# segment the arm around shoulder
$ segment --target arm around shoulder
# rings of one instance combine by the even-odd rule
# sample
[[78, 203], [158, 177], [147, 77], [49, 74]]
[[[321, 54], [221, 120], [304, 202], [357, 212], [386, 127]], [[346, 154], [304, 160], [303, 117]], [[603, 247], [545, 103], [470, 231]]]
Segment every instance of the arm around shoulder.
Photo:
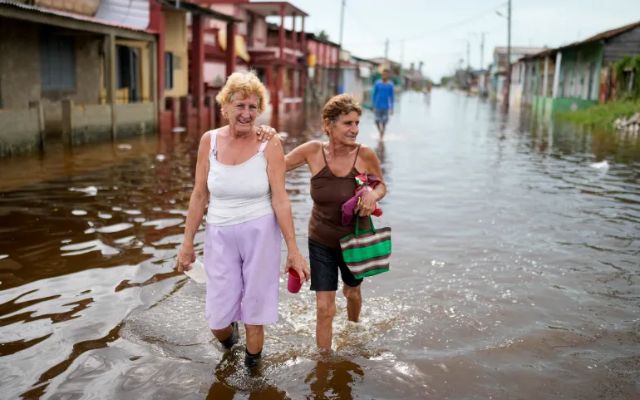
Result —
[[313, 140], [308, 142], [307, 142], [300, 145], [295, 148], [285, 156], [286, 168], [287, 172], [288, 171], [295, 169], [305, 164], [309, 164], [309, 159], [310, 155], [317, 151], [323, 144], [318, 140]]

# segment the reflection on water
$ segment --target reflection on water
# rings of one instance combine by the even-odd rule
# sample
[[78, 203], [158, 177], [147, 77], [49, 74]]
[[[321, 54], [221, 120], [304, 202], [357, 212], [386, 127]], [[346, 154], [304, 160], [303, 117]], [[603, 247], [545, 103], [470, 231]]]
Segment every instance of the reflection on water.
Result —
[[[375, 149], [390, 187], [382, 205], [385, 214], [378, 224], [393, 226], [395, 251], [391, 273], [367, 280], [363, 288], [365, 300], [360, 324], [347, 323], [345, 298], [339, 295], [333, 356], [322, 357], [314, 352], [315, 297], [307, 290], [291, 296], [281, 284], [280, 323], [268, 328], [262, 367], [253, 375], [244, 370], [242, 345], [225, 355], [212, 338], [204, 319], [204, 287], [171, 270], [181, 238], [195, 166], [197, 138], [180, 135], [158, 139], [151, 136], [72, 150], [52, 149], [47, 155], [0, 161], [3, 178], [0, 182], [0, 384], [5, 398], [294, 399], [546, 398], [625, 399], [637, 397], [640, 377], [640, 297], [638, 261], [640, 246], [640, 144], [637, 136], [585, 131], [520, 112], [503, 115], [486, 101], [435, 89], [431, 94], [403, 94], [383, 140], [379, 140], [370, 111], [362, 115], [360, 140]], [[307, 218], [311, 207], [307, 170], [301, 169], [286, 176], [300, 247], [305, 250]], [[305, 122], [284, 124], [288, 148], [321, 135], [317, 118], [308, 117]], [[198, 231], [196, 252], [202, 254], [203, 231]]]

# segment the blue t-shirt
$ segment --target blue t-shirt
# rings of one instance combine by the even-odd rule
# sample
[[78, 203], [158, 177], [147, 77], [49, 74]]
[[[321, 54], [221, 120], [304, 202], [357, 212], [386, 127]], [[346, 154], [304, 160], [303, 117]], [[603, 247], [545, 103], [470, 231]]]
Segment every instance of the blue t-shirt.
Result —
[[384, 82], [381, 80], [377, 80], [373, 88], [372, 97], [372, 105], [374, 109], [393, 109], [394, 97], [394, 84], [390, 81]]

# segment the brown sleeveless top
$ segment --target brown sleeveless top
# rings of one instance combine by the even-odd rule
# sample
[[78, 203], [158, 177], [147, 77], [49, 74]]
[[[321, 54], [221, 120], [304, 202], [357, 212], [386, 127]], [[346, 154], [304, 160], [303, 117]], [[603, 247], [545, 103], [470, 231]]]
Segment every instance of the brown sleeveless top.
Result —
[[[309, 223], [309, 239], [331, 248], [339, 248], [339, 238], [354, 232], [355, 226], [355, 218], [351, 225], [342, 226], [342, 204], [354, 196], [356, 187], [355, 176], [359, 174], [355, 166], [360, 147], [358, 147], [352, 168], [346, 176], [340, 177], [334, 175], [328, 166], [323, 144], [322, 149], [325, 166], [311, 178], [310, 192], [313, 202], [313, 206]], [[360, 227], [366, 230], [369, 226], [367, 218], [361, 218]]]

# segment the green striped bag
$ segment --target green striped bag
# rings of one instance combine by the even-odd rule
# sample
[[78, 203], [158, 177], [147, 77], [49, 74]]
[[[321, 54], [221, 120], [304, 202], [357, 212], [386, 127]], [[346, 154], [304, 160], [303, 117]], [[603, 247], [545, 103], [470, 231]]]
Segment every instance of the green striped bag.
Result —
[[359, 279], [366, 277], [376, 275], [388, 271], [392, 245], [391, 242], [391, 228], [387, 227], [379, 229], [375, 229], [371, 218], [369, 216], [370, 230], [359, 230], [359, 222], [360, 218], [356, 218], [355, 232], [341, 238], [340, 242], [343, 258], [346, 264], [355, 277]]

